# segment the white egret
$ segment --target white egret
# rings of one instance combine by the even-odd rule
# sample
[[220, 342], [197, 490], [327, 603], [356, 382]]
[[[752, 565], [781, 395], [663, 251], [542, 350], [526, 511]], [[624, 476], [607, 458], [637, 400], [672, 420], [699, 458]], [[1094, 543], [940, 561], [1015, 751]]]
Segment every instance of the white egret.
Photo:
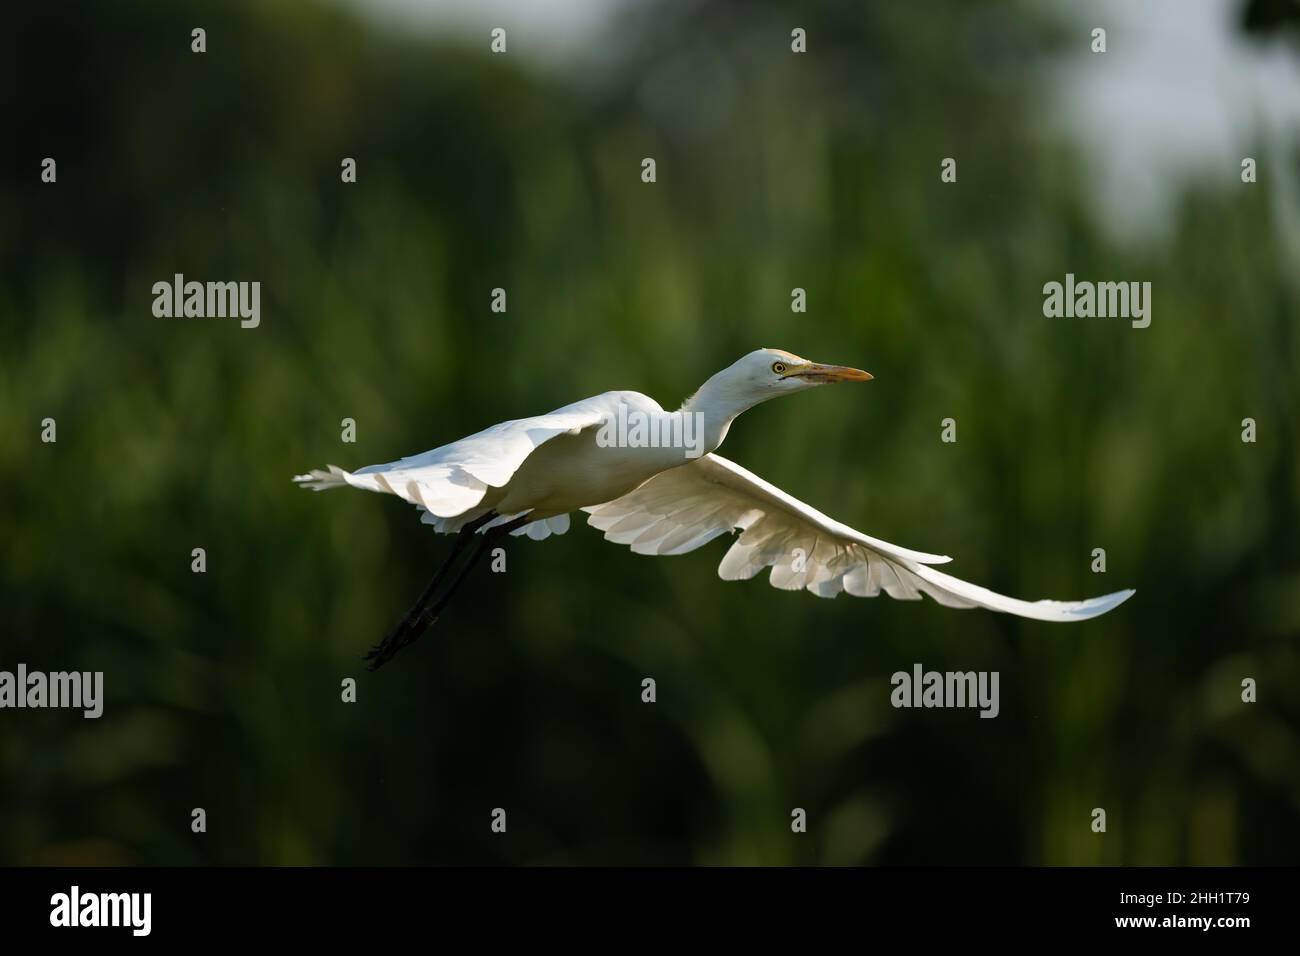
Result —
[[[723, 580], [748, 579], [769, 566], [772, 586], [833, 597], [843, 591], [855, 596], [919, 599], [922, 593], [951, 608], [979, 607], [1045, 621], [1080, 621], [1112, 610], [1135, 592], [1127, 589], [1084, 601], [1024, 601], [1001, 595], [934, 569], [951, 558], [898, 547], [839, 523], [715, 453], [738, 414], [764, 401], [832, 382], [869, 381], [873, 376], [857, 369], [814, 363], [782, 350], [760, 348], [713, 376], [675, 412], [667, 412], [650, 397], [631, 391], [609, 391], [540, 416], [504, 422], [450, 444], [410, 457], [349, 472], [332, 465], [294, 478], [304, 487], [315, 490], [349, 486], [396, 495], [417, 506], [437, 532], [458, 534], [450, 553], [416, 604], [367, 656], [372, 670], [383, 664], [436, 620], [472, 566], [505, 533], [541, 539], [568, 530], [570, 512], [581, 509], [606, 538], [644, 555], [684, 554], [727, 532], [741, 531], [717, 569]], [[476, 534], [480, 539], [440, 597], [437, 589]]]

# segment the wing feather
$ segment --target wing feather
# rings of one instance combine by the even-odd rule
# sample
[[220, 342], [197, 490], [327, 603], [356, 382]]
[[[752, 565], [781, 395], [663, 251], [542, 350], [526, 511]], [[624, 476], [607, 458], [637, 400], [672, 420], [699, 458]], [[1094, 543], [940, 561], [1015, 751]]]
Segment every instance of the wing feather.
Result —
[[[490, 487], [503, 487], [533, 451], [552, 438], [599, 426], [607, 415], [600, 395], [545, 415], [499, 423], [453, 443], [393, 462], [372, 465], [350, 472], [331, 465], [293, 479], [306, 489], [319, 490], [346, 485], [396, 495], [428, 512], [421, 518], [439, 530], [455, 530], [460, 523], [439, 520], [463, 515], [479, 504]], [[550, 519], [550, 524], [539, 521], [520, 530], [533, 537], [562, 532], [561, 525]]]
[[883, 592], [898, 600], [919, 600], [924, 594], [944, 606], [959, 608], [980, 607], [1045, 621], [1077, 621], [1103, 614], [1135, 593], [1130, 589], [1082, 601], [1024, 601], [1002, 595], [939, 571], [932, 566], [950, 561], [949, 557], [914, 551], [865, 535], [828, 517], [730, 461], [709, 453], [689, 464], [660, 473], [619, 499], [589, 508], [589, 524], [604, 532], [606, 538], [644, 554], [684, 554], [727, 532], [741, 532], [719, 563], [718, 574], [725, 580], [747, 580], [768, 567], [770, 585], [784, 590], [805, 589], [829, 599], [843, 591], [858, 597], [874, 597]]

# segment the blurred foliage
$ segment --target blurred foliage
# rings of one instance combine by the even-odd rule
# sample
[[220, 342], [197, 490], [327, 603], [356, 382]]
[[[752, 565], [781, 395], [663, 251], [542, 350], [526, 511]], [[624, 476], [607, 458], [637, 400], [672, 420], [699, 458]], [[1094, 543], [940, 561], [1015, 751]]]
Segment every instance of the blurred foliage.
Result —
[[[790, 15], [775, 3], [660, 3], [630, 10], [605, 69], [553, 73], [476, 41], [385, 33], [337, 8], [284, 2], [23, 5], [10, 11], [0, 64], [6, 131], [0, 197], [0, 668], [104, 670], [107, 713], [97, 722], [58, 710], [0, 712], [0, 863], [122, 863], [1294, 863], [1300, 840], [1300, 514], [1297, 263], [1280, 234], [1278, 181], [1189, 187], [1167, 245], [1119, 246], [1099, 229], [1080, 154], [1048, 129], [1042, 70], [1064, 56], [1062, 28], [1042, 6], [945, 3], [801, 4], [813, 54], [789, 55]], [[1134, 585], [1137, 597], [1105, 618], [1069, 628], [922, 603], [819, 599], [716, 578], [723, 542], [675, 559], [641, 558], [579, 526], [558, 540], [511, 543], [506, 575], [477, 573], [438, 629], [374, 676], [357, 659], [417, 594], [446, 547], [401, 501], [358, 493], [303, 494], [288, 478], [314, 465], [382, 462], [609, 388], [637, 388], [670, 405], [745, 351], [765, 345], [872, 370], [871, 386], [822, 390], [752, 410], [734, 428], [722, 453], [845, 522], [902, 545], [956, 555], [953, 573], [1017, 596], [1075, 598]], [[928, 668], [1001, 671], [1002, 715], [891, 709], [888, 676], [919, 661]], [[1153, 282], [1154, 323], [1043, 319], [1041, 287], [1069, 271], [1082, 278]], [[151, 284], [179, 272], [193, 280], [260, 280], [263, 324], [153, 318]], [[959, 156], [959, 183], [939, 183], [939, 158]], [[488, 832], [495, 806], [509, 809], [509, 837]], [[58, 158], [58, 186], [38, 182], [42, 157]], [[359, 183], [339, 183], [341, 157], [358, 159]], [[1242, 677], [1259, 680], [1260, 703], [1240, 703]], [[340, 703], [340, 680], [358, 678], [359, 703]], [[207, 809], [209, 833], [190, 833], [190, 808]], [[642, 677], [657, 678], [659, 703], [639, 702]], [[208, 53], [189, 52], [192, 26], [206, 26]], [[794, 806], [808, 810], [809, 834], [789, 832]], [[508, 314], [488, 311], [495, 286], [509, 290]], [[938, 441], [943, 417], [959, 420], [957, 444]], [[640, 182], [641, 157], [658, 159], [658, 183]], [[58, 419], [58, 444], [39, 442], [43, 417]], [[794, 286], [809, 290], [808, 314], [789, 311]], [[1108, 573], [1090, 573], [1091, 548], [1107, 548]], [[1244, 416], [1259, 421], [1258, 444], [1239, 441]], [[1105, 837], [1089, 831], [1094, 806], [1110, 814]], [[190, 573], [191, 548], [207, 549], [208, 573]], [[357, 419], [358, 443], [340, 444], [342, 418]]]

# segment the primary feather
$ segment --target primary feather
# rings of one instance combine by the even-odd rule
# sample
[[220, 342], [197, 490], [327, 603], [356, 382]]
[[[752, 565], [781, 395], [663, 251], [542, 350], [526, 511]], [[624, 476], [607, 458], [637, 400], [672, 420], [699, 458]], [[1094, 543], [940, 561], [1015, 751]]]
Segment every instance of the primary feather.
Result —
[[651, 555], [681, 554], [697, 549], [718, 536], [736, 530], [741, 532], [721, 561], [717, 573], [725, 580], [745, 580], [770, 567], [769, 582], [778, 589], [805, 589], [826, 599], [844, 592], [860, 597], [873, 597], [882, 592], [898, 599], [917, 599], [923, 594], [950, 608], [982, 607], [1046, 621], [1082, 620], [1108, 611], [1135, 593], [1130, 590], [1078, 602], [1039, 601], [1029, 602], [1004, 596], [931, 568], [951, 558], [914, 551], [864, 534], [830, 518], [727, 459], [711, 453], [690, 464], [661, 473], [622, 498], [587, 509], [589, 524], [604, 532], [607, 540], [630, 546], [634, 552]]

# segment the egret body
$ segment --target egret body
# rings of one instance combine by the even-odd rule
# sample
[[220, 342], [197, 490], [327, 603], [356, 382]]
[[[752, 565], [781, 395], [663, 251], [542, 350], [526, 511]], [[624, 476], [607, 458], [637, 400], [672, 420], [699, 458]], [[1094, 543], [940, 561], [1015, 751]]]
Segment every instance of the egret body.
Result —
[[[770, 566], [770, 582], [779, 589], [806, 589], [823, 598], [840, 594], [917, 599], [923, 594], [950, 608], [980, 607], [1045, 621], [1079, 621], [1105, 613], [1135, 593], [1130, 589], [1083, 601], [1025, 601], [1004, 596], [934, 569], [952, 559], [899, 547], [842, 525], [715, 453], [737, 416], [763, 401], [830, 383], [868, 381], [873, 376], [858, 369], [815, 363], [777, 349], [757, 349], [713, 376], [677, 410], [669, 413], [650, 397], [634, 391], [608, 391], [541, 416], [504, 422], [445, 446], [410, 457], [349, 472], [332, 465], [293, 479], [312, 490], [349, 486], [395, 495], [415, 505], [437, 532], [458, 534], [450, 555], [412, 609], [369, 654], [372, 668], [382, 665], [437, 618], [465, 576], [492, 541], [507, 533], [539, 539], [568, 530], [570, 513], [581, 509], [606, 538], [643, 554], [683, 554], [729, 531], [741, 532], [718, 567], [726, 580], [745, 579]], [[476, 546], [440, 597], [437, 590], [471, 540]]]

